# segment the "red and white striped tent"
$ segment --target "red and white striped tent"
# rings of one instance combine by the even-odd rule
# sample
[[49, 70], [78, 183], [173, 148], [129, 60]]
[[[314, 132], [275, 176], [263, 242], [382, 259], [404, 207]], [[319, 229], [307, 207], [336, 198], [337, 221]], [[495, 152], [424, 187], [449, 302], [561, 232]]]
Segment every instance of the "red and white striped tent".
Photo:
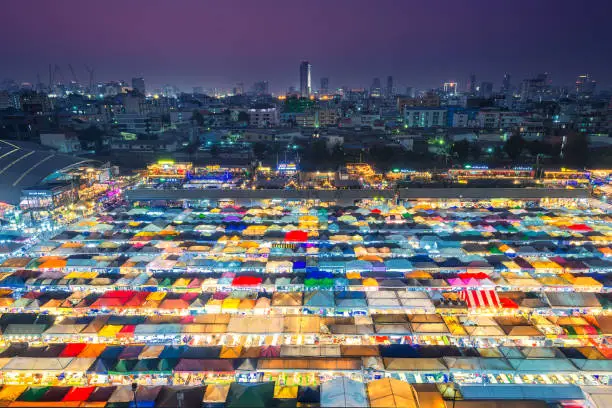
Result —
[[469, 308], [502, 308], [502, 305], [498, 296], [495, 290], [463, 290], [460, 294], [460, 299], [466, 302]]

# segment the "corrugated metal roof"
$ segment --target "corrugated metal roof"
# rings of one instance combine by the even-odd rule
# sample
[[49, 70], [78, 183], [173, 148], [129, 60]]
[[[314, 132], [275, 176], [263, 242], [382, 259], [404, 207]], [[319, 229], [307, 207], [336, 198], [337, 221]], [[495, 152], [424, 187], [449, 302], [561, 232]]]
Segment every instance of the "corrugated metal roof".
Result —
[[64, 154], [60, 154], [53, 151], [37, 150], [33, 150], [12, 142], [0, 140], [0, 201], [15, 205], [19, 203], [22, 189], [38, 184], [46, 177], [57, 171], [76, 164], [80, 162], [86, 162], [90, 160]]

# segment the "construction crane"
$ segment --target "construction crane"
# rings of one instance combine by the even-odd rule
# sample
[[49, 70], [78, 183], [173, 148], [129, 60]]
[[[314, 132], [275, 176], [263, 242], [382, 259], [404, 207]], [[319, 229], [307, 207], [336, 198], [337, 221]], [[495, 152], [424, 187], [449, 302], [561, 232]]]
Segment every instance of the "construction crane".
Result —
[[59, 76], [59, 78], [62, 81], [57, 83], [65, 84], [65, 80], [63, 74], [59, 65], [55, 64], [54, 74], [54, 78], [57, 82]]
[[74, 70], [71, 64], [68, 64], [68, 66], [70, 70], [75, 84], [78, 84], [78, 80]]
[[52, 67], [50, 63], [49, 66], [49, 81], [48, 85], [49, 89], [50, 92], [53, 88], [54, 84], [54, 80], [53, 76]]
[[87, 71], [89, 74], [89, 93], [93, 94], [94, 92], [94, 70], [87, 65], [86, 63], [85, 66], [85, 67]]

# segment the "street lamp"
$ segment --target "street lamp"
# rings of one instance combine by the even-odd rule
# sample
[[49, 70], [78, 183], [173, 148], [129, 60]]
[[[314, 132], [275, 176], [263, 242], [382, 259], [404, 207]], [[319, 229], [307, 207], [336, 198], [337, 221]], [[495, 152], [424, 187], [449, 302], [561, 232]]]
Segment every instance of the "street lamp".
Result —
[[178, 408], [183, 408], [184, 394], [182, 390], [179, 390], [177, 394], [177, 402]]
[[131, 385], [132, 393], [133, 391], [133, 396], [134, 408], [138, 408], [137, 405], [137, 401], [136, 397], [138, 384], [135, 382], [134, 381]]

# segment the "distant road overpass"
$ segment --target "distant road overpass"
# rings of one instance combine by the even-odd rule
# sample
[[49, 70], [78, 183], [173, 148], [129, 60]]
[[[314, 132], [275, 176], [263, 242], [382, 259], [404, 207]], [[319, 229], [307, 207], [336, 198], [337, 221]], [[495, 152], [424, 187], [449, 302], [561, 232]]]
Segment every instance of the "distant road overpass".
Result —
[[521, 199], [560, 198], [590, 198], [589, 190], [585, 189], [518, 188], [406, 188], [397, 190], [358, 189], [354, 190], [316, 190], [312, 189], [298, 190], [268, 189], [249, 190], [233, 189], [195, 189], [191, 190], [175, 189], [162, 190], [152, 189], [137, 189], [125, 191], [126, 198], [131, 201], [196, 200], [209, 200], [214, 201], [228, 199], [244, 202], [252, 200], [277, 199], [288, 200], [308, 200], [335, 201], [339, 203], [353, 203], [358, 200], [379, 198], [384, 200], [397, 198], [401, 200], [432, 199], [483, 199], [498, 198]]

